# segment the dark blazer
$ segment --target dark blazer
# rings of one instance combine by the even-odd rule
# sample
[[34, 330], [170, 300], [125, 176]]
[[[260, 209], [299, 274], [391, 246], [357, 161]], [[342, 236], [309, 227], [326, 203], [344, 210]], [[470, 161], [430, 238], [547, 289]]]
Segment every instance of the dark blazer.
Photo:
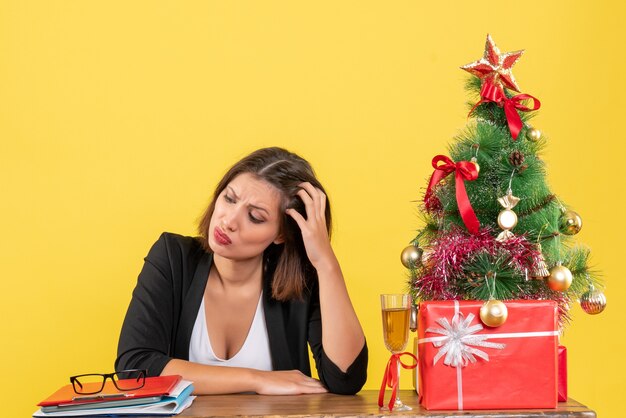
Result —
[[[207, 282], [213, 254], [207, 253], [196, 238], [167, 233], [163, 233], [147, 255], [130, 303], [121, 331], [115, 369], [147, 369], [150, 376], [158, 376], [172, 358], [188, 360], [190, 338]], [[354, 394], [362, 388], [366, 380], [368, 353], [366, 344], [345, 374], [326, 356], [322, 344], [322, 329], [318, 286], [316, 281], [303, 300], [283, 302], [271, 298], [271, 277], [264, 277], [263, 303], [273, 366], [274, 370], [299, 370], [306, 375], [311, 376], [307, 342], [311, 348], [320, 380], [331, 393]]]

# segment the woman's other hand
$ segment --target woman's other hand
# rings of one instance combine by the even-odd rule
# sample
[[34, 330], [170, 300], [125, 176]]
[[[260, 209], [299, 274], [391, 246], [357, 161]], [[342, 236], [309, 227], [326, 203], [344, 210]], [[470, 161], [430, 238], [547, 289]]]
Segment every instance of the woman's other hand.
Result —
[[255, 392], [264, 395], [292, 395], [301, 394], [326, 393], [327, 389], [317, 380], [305, 375], [298, 370], [291, 370], [287, 371], [256, 371], [255, 376]]

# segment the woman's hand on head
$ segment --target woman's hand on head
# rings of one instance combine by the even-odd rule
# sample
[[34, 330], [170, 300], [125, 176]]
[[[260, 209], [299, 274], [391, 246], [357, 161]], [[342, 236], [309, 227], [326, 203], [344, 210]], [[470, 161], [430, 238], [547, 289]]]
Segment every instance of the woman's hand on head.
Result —
[[317, 380], [305, 375], [298, 370], [291, 370], [287, 371], [258, 371], [255, 373], [257, 382], [255, 391], [259, 394], [264, 395], [289, 395], [319, 393], [326, 393], [327, 389]]
[[306, 220], [299, 212], [292, 208], [287, 209], [286, 213], [294, 219], [298, 225], [301, 231], [307, 255], [312, 264], [317, 268], [325, 261], [336, 260], [330, 244], [326, 223], [325, 208], [326, 210], [326, 196], [320, 189], [316, 188], [308, 182], [300, 183], [300, 189], [297, 193], [305, 205], [306, 213]]

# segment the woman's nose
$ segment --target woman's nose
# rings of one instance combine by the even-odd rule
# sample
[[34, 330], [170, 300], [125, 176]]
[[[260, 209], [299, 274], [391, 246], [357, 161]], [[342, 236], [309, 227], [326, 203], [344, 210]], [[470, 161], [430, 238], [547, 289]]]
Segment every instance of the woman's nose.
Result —
[[225, 215], [222, 219], [222, 226], [224, 230], [235, 231], [237, 228], [237, 215], [236, 211], [235, 211]]
[[234, 227], [233, 229], [232, 224], [231, 220], [223, 219], [221, 223], [222, 229], [230, 231], [234, 231]]

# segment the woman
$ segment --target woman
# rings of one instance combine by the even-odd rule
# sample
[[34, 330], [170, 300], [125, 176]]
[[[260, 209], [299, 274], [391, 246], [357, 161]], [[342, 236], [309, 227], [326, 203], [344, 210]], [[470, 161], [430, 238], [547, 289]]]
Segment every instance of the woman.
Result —
[[[123, 325], [119, 342], [115, 369], [148, 369], [148, 376], [177, 374], [194, 382], [195, 394], [254, 392], [261, 394], [292, 394], [329, 392], [354, 395], [365, 384], [368, 354], [363, 332], [348, 295], [340, 267], [329, 242], [331, 217], [326, 195], [308, 162], [296, 155], [280, 148], [266, 148], [254, 152], [234, 165], [221, 180], [199, 226], [200, 237], [194, 239], [164, 232], [146, 257]], [[307, 342], [311, 347], [320, 380], [311, 379]]]

